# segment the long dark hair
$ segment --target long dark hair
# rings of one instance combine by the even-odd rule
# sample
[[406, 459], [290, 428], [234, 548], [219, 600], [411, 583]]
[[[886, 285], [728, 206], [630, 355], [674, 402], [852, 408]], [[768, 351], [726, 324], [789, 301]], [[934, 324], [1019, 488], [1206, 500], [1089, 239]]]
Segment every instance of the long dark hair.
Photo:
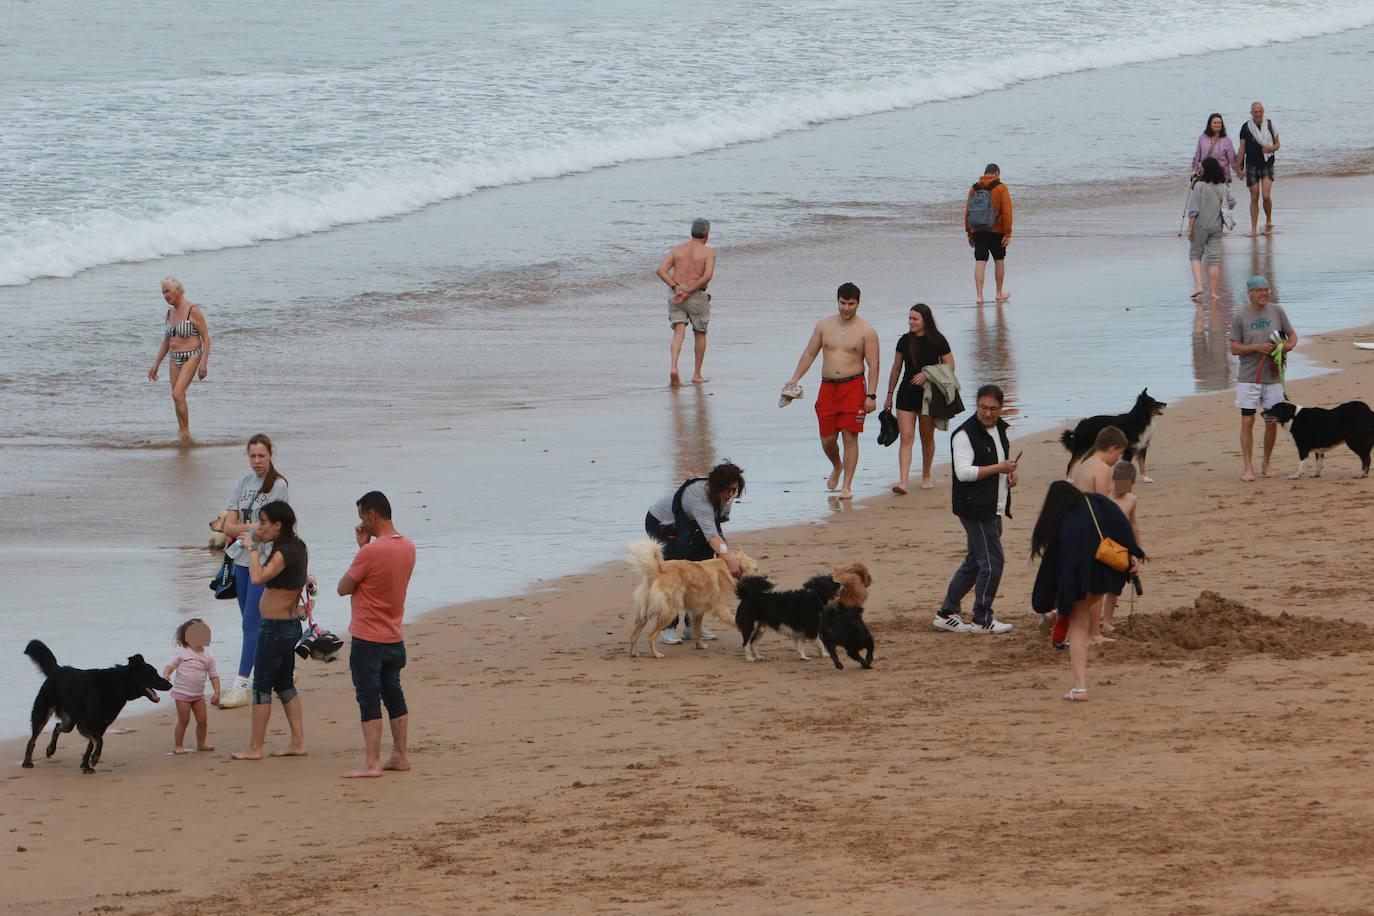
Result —
[[948, 349], [948, 342], [938, 329], [931, 309], [927, 304], [918, 302], [911, 307], [910, 311], [914, 311], [922, 315], [924, 326], [924, 336], [934, 345], [938, 348]]
[[265, 434], [258, 433], [251, 437], [248, 441], [246, 449], [255, 444], [260, 444], [265, 446], [269, 454], [269, 466], [264, 478], [261, 493], [270, 493], [275, 484], [279, 479], [285, 481], [285, 477], [278, 472], [272, 459], [274, 449], [270, 438]]
[[1080, 502], [1086, 498], [1085, 494], [1070, 482], [1062, 480], [1057, 480], [1050, 484], [1043, 504], [1032, 533], [1031, 542], [1031, 558], [1043, 556], [1046, 550], [1058, 541], [1061, 527], [1066, 515]]
[[280, 524], [280, 531], [275, 540], [274, 546], [279, 548], [283, 545], [293, 545], [298, 547], [308, 563], [308, 552], [305, 544], [299, 537], [295, 529], [297, 521], [294, 511], [287, 502], [276, 500], [263, 505], [259, 511], [259, 520], [264, 519], [275, 524]]
[[[1209, 136], [1215, 136], [1219, 138], [1228, 136], [1227, 135], [1224, 123], [1224, 119], [1220, 113], [1214, 112], [1208, 116], [1204, 131], [1204, 135]], [[1212, 135], [1211, 120], [1215, 118], [1221, 120], [1221, 127], [1219, 133]]]

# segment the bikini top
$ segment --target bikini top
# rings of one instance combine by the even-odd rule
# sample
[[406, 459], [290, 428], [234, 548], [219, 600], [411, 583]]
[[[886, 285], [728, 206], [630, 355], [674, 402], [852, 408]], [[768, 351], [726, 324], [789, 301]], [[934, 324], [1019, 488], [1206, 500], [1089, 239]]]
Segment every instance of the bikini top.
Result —
[[[192, 321], [188, 311], [188, 317], [183, 321], [177, 324], [166, 323], [164, 332], [166, 337], [180, 337], [178, 338], [200, 337], [200, 333]], [[168, 316], [170, 317], [172, 313], [169, 309]]]

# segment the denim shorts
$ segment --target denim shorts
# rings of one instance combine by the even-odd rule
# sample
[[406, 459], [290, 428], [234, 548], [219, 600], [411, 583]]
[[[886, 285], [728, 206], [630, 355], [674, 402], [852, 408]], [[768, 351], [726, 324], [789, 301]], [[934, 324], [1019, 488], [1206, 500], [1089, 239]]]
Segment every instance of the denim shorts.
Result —
[[297, 696], [294, 682], [295, 648], [302, 635], [300, 619], [282, 620], [262, 619], [254, 661], [253, 684], [253, 705], [269, 704], [274, 690], [284, 706]]
[[351, 638], [350, 655], [350, 667], [362, 722], [381, 719], [381, 705], [385, 704], [388, 717], [394, 720], [408, 713], [400, 681], [400, 672], [406, 665], [405, 642], [389, 643], [377, 643], [355, 637]]

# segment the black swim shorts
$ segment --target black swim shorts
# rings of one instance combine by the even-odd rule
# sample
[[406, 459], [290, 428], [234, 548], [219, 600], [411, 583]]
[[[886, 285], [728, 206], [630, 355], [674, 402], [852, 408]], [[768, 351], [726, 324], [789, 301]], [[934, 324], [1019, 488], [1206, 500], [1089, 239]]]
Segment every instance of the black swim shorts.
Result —
[[972, 232], [972, 239], [974, 243], [974, 256], [977, 261], [987, 261], [990, 255], [996, 261], [1004, 260], [1006, 255], [1006, 248], [1002, 241], [1003, 237], [1001, 233], [985, 230], [980, 230]]

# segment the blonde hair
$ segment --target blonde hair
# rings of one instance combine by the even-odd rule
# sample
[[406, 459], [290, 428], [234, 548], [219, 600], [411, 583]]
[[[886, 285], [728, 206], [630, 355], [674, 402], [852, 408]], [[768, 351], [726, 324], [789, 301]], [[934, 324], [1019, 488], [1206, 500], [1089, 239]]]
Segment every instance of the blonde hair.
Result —
[[161, 284], [162, 287], [171, 287], [183, 293], [185, 292], [183, 285], [177, 278], [170, 276], [164, 278]]

